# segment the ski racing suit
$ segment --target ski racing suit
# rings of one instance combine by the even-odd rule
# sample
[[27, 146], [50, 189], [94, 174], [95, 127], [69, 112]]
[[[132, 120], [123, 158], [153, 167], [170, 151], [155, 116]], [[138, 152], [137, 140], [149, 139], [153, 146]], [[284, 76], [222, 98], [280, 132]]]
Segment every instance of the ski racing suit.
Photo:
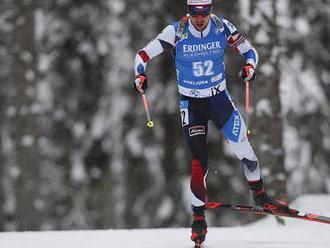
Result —
[[227, 20], [213, 15], [204, 31], [197, 31], [189, 19], [179, 21], [167, 26], [155, 39], [137, 53], [135, 60], [135, 74], [138, 75], [145, 72], [147, 63], [152, 58], [160, 54], [167, 49], [174, 49], [178, 90], [180, 94], [180, 106], [183, 134], [188, 147], [192, 155], [192, 172], [190, 184], [192, 199], [192, 208], [206, 205], [206, 185], [205, 180], [208, 169], [208, 156], [207, 143], [208, 123], [211, 119], [228, 142], [231, 149], [242, 163], [244, 174], [248, 182], [261, 180], [258, 160], [248, 140], [246, 126], [241, 115], [234, 105], [229, 93], [226, 88], [225, 55], [225, 49], [229, 46], [244, 57], [247, 63], [251, 64], [255, 68], [258, 62], [258, 54], [252, 45], [239, 33], [234, 25]]

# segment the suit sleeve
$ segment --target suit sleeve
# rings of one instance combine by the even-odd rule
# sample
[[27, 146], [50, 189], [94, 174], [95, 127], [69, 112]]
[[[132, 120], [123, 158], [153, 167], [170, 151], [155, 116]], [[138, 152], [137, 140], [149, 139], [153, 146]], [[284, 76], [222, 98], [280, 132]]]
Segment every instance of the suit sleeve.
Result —
[[135, 75], [142, 74], [140, 73], [145, 73], [146, 67], [149, 60], [157, 56], [163, 52], [164, 50], [173, 48], [174, 47], [175, 37], [175, 29], [173, 25], [168, 25], [168, 26], [164, 28], [162, 32], [153, 40], [150, 42], [136, 54], [134, 66], [135, 71]]
[[252, 64], [254, 68], [257, 66], [259, 59], [258, 53], [257, 53], [256, 49], [252, 46], [250, 42], [244, 38], [242, 34], [240, 34], [236, 27], [230, 22], [227, 20], [223, 19], [223, 21], [225, 32], [227, 39], [227, 44], [231, 47], [237, 52], [244, 56], [246, 63]]

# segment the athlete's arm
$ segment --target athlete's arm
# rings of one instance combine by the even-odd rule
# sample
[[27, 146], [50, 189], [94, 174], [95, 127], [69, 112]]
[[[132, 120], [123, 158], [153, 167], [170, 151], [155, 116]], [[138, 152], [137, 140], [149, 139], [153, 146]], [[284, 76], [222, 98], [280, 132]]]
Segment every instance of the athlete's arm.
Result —
[[134, 70], [135, 68], [135, 73], [136, 77], [137, 75], [145, 73], [147, 63], [151, 59], [162, 53], [164, 50], [169, 49], [174, 47], [175, 37], [175, 29], [173, 25], [168, 25], [158, 36], [143, 48], [136, 54], [135, 61]]
[[246, 64], [249, 64], [256, 68], [259, 58], [258, 54], [256, 50], [251, 44], [249, 41], [244, 38], [242, 34], [240, 34], [235, 26], [227, 20], [223, 19], [223, 22], [228, 45], [234, 49], [237, 52], [244, 56], [245, 60], [246, 60]]

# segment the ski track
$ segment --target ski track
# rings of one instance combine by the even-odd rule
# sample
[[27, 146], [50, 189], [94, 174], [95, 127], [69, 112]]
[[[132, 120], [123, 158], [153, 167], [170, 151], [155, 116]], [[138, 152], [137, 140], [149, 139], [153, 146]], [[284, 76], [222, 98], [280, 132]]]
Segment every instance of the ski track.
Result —
[[[190, 229], [155, 229], [131, 230], [82, 231], [35, 232], [13, 233], [4, 233], [0, 234], [0, 247], [3, 248], [103, 248], [129, 248], [133, 247], [140, 248], [172, 248], [193, 247], [193, 243], [189, 241]], [[330, 248], [330, 226], [316, 223], [319, 226], [313, 225], [306, 227], [249, 227], [221, 228], [209, 228], [207, 239], [203, 248], [275, 248], [279, 247], [284, 248]]]
[[[36, 232], [6, 232], [0, 233], [0, 248], [133, 248], [193, 248], [193, 243], [189, 240], [190, 234], [190, 228], [173, 228], [171, 229], [142, 229], [118, 230], [62, 231]], [[212, 227], [208, 229], [207, 239], [203, 248], [330, 248], [330, 225], [288, 218], [284, 218], [286, 225], [280, 227], [273, 216], [268, 216], [258, 221], [243, 227]], [[291, 206], [304, 211], [330, 216], [330, 195], [306, 195], [297, 199]]]

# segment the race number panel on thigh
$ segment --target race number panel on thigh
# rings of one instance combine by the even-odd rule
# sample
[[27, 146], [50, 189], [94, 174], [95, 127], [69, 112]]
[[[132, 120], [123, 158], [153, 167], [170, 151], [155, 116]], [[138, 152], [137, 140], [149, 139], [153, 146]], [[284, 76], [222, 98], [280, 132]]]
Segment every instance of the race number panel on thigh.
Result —
[[181, 117], [182, 127], [186, 127], [185, 126], [189, 125], [189, 113], [188, 109], [189, 101], [187, 100], [181, 100], [180, 103], [180, 111]]

